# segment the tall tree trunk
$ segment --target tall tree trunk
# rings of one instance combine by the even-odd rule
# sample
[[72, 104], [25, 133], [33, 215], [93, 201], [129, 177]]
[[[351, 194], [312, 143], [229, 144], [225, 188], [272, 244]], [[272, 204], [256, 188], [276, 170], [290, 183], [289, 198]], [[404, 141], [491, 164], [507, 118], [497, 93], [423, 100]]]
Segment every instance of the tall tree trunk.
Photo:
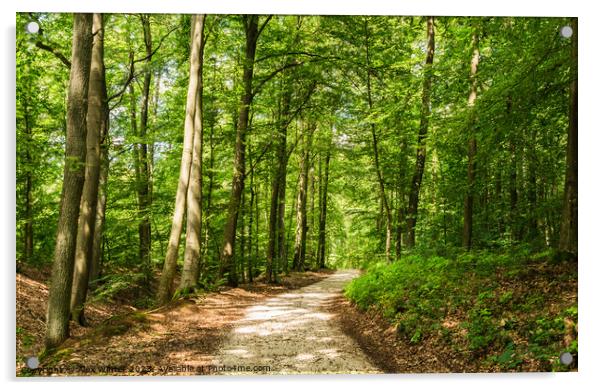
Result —
[[[253, 191], [255, 203], [255, 215], [254, 219], [255, 227], [255, 232], [253, 236], [254, 238], [254, 254], [253, 259], [250, 264], [253, 269], [254, 265], [259, 257], [259, 188]], [[255, 189], [255, 183], [251, 187]], [[251, 171], [252, 176], [254, 171]], [[250, 243], [252, 242], [250, 239]], [[276, 280], [277, 282], [277, 277]]]
[[149, 284], [152, 277], [151, 260], [151, 226], [149, 213], [150, 211], [150, 168], [148, 158], [148, 144], [147, 137], [150, 88], [152, 73], [151, 67], [152, 53], [152, 39], [149, 15], [140, 15], [143, 29], [146, 54], [146, 58], [144, 66], [144, 76], [142, 89], [140, 117], [140, 125], [138, 136], [140, 140], [137, 149], [137, 158], [139, 162], [139, 175], [137, 184], [139, 203], [139, 256], [145, 276], [146, 284]]
[[[256, 195], [255, 180], [255, 169], [251, 163], [250, 181], [249, 186], [250, 200], [248, 209], [245, 208], [245, 194], [243, 191], [243, 196], [241, 208], [244, 212], [248, 213], [249, 219], [248, 217], [249, 223], [247, 229], [246, 243], [244, 242], [240, 244], [241, 252], [241, 277], [244, 283], [244, 274], [245, 270], [244, 265], [244, 259], [247, 258], [247, 273], [249, 276], [249, 282], [253, 282], [253, 265], [255, 261], [253, 254], [253, 238], [256, 234], [253, 234], [253, 222], [259, 220], [259, 214], [254, 215], [254, 211]], [[245, 223], [241, 215], [242, 231], [242, 237], [245, 238], [244, 232], [245, 230]], [[251, 145], [247, 143], [247, 152], [250, 157], [251, 154]]]
[[314, 166], [315, 162], [310, 153], [310, 166], [308, 179], [309, 191], [308, 189], [309, 201], [308, 212], [307, 221], [308, 219], [307, 228], [307, 239], [306, 260], [309, 255], [309, 260], [310, 264], [315, 264], [315, 258], [313, 258], [314, 248], [312, 247], [316, 244], [315, 239], [315, 218], [315, 200], [316, 196], [315, 191], [316, 187], [315, 183], [316, 179], [315, 167]]
[[283, 218], [280, 212], [281, 205], [284, 201], [282, 197], [285, 189], [281, 187], [286, 185], [287, 145], [287, 134], [290, 112], [290, 102], [292, 95], [292, 89], [287, 82], [284, 91], [280, 115], [277, 152], [277, 164], [272, 182], [272, 186], [268, 232], [268, 248], [266, 262], [266, 274], [269, 282], [273, 282], [273, 277], [272, 272], [275, 259], [279, 260], [281, 257], [281, 245], [280, 222]]
[[432, 69], [435, 47], [434, 17], [431, 16], [427, 18], [427, 49], [424, 70], [424, 75], [422, 97], [422, 104], [419, 130], [418, 135], [415, 170], [411, 184], [407, 214], [407, 247], [415, 247], [415, 226], [416, 226], [420, 192], [424, 170], [426, 155], [426, 140], [431, 112], [431, 104], [430, 100], [432, 83], [432, 77], [433, 73]]
[[206, 196], [207, 200], [206, 204], [205, 219], [204, 230], [205, 228], [205, 235], [203, 247], [203, 252], [202, 256], [206, 256], [209, 247], [209, 243], [210, 229], [209, 222], [212, 204], [212, 195], [214, 184], [214, 153], [215, 147], [214, 142], [214, 138], [215, 116], [211, 115], [209, 122], [209, 159], [208, 178], [209, 182]]
[[89, 285], [94, 288], [94, 283], [99, 277], [101, 273], [101, 262], [103, 254], [102, 249], [102, 244], [104, 231], [105, 215], [107, 196], [107, 185], [109, 165], [108, 148], [108, 130], [109, 126], [108, 121], [108, 110], [105, 114], [105, 125], [102, 130], [100, 150], [100, 169], [98, 183], [98, 195], [93, 242], [92, 247], [92, 257], [90, 265], [89, 278]]
[[192, 165], [191, 164], [189, 183], [187, 191], [187, 209], [186, 244], [184, 261], [180, 289], [185, 290], [195, 288], [200, 275], [201, 261], [201, 235], [202, 213], [202, 163], [203, 141], [203, 107], [202, 103], [203, 93], [203, 71], [204, 49], [205, 44], [204, 35], [205, 15], [198, 15], [200, 22], [200, 40], [199, 67], [197, 91], [194, 124], [194, 131]]
[[385, 190], [384, 179], [381, 171], [379, 159], [378, 144], [376, 136], [375, 125], [371, 123], [372, 142], [375, 164], [379, 185], [381, 204], [384, 208], [386, 224], [385, 253], [387, 261], [391, 260], [390, 254], [392, 231], [392, 216], [391, 207]]
[[197, 104], [197, 96], [199, 92], [199, 79], [201, 43], [201, 16], [193, 15], [191, 22], [192, 26], [191, 37], [191, 46], [189, 80], [187, 95], [183, 148], [174, 210], [171, 231], [159, 286], [157, 298], [159, 304], [164, 304], [168, 302], [173, 292], [173, 280], [175, 275], [184, 215], [186, 208], [187, 193], [192, 159], [195, 128], [195, 119]]
[[[282, 272], [288, 272], [288, 262], [286, 248], [286, 237], [285, 216], [286, 194], [286, 187], [287, 183], [286, 180], [287, 172], [288, 156], [285, 154], [284, 158], [283, 169], [279, 178], [280, 183], [279, 186], [278, 205], [277, 228], [278, 257], [279, 269]], [[286, 150], [286, 137], [283, 141], [281, 138], [281, 144]], [[276, 273], [276, 279], [279, 277]]]
[[325, 258], [326, 236], [326, 222], [327, 214], [328, 192], [329, 169], [331, 154], [331, 146], [329, 145], [326, 156], [324, 166], [324, 178], [322, 180], [321, 190], [319, 202], [320, 202], [319, 227], [318, 234], [318, 251], [317, 260], [318, 268], [323, 269], [326, 265]]
[[152, 205], [153, 201], [153, 189], [154, 167], [155, 146], [154, 141], [155, 133], [157, 125], [158, 112], [160, 92], [161, 86], [161, 72], [158, 72], [155, 81], [154, 94], [152, 108], [153, 106], [153, 116], [152, 133], [149, 140], [147, 140], [148, 150], [147, 160], [148, 164], [148, 183], [149, 195], [148, 193], [149, 204]]
[[276, 253], [278, 233], [277, 231], [278, 219], [280, 185], [279, 174], [279, 168], [277, 167], [273, 180], [271, 188], [270, 213], [268, 223], [268, 244], [266, 260], [266, 276], [269, 283], [273, 281], [272, 277], [273, 265], [275, 259], [277, 259]]
[[290, 235], [292, 234], [293, 222], [294, 218], [292, 218], [296, 215], [297, 205], [297, 197], [293, 197], [293, 204], [290, 210], [288, 217], [288, 225], [285, 230], [286, 238], [285, 240], [283, 262], [284, 267], [283, 270], [287, 274], [289, 271], [289, 266], [288, 255], [290, 252], [290, 243], [291, 239]]
[[470, 250], [472, 246], [473, 234], [473, 210], [476, 170], [476, 165], [475, 158], [477, 151], [477, 142], [475, 136], [475, 116], [474, 107], [477, 96], [477, 73], [479, 61], [479, 39], [478, 32], [475, 27], [472, 39], [472, 47], [473, 51], [470, 68], [470, 91], [468, 101], [468, 105], [470, 118], [469, 120], [468, 129], [470, 136], [468, 143], [468, 188], [465, 196], [464, 211], [463, 237], [462, 242], [464, 248]]
[[398, 261], [401, 257], [403, 242], [403, 225], [404, 221], [403, 204], [402, 202], [405, 202], [405, 198], [404, 198], [402, 193], [400, 193], [399, 198], [399, 204], [397, 208], [397, 224], [395, 234], [396, 235], [395, 240], [395, 244], [396, 258]]
[[317, 183], [318, 189], [317, 199], [318, 205], [318, 220], [315, 235], [316, 247], [316, 251], [314, 255], [315, 260], [315, 264], [318, 270], [320, 267], [319, 255], [320, 247], [319, 249], [320, 221], [320, 216], [322, 204], [322, 198], [324, 182], [324, 175], [323, 168], [325, 157], [322, 156], [322, 152], [321, 151], [316, 154], [318, 161]]
[[398, 198], [396, 228], [395, 234], [396, 238], [395, 248], [396, 252], [396, 258], [398, 261], [401, 257], [402, 246], [404, 245], [404, 230], [406, 203], [405, 189], [406, 179], [406, 168], [407, 164], [406, 149], [406, 141], [404, 137], [400, 143], [400, 151], [398, 163], [398, 182], [397, 186], [398, 190]]
[[[254, 171], [252, 168], [250, 176], [250, 199], [248, 211], [249, 218], [248, 219], [248, 235], [249, 233], [247, 253], [248, 257], [247, 267], [248, 275], [249, 282], [252, 282], [254, 277], [254, 264], [255, 260], [253, 254], [253, 223], [254, 215], [253, 211], [255, 199], [255, 190], [254, 175]], [[250, 155], [250, 148], [249, 153]]]
[[85, 176], [86, 148], [86, 118], [88, 106], [88, 88], [93, 40], [92, 29], [93, 19], [91, 14], [74, 14], [71, 66], [67, 105], [67, 131], [65, 153], [65, 160], [63, 182], [52, 273], [48, 302], [45, 342], [47, 348], [51, 349], [61, 344], [69, 335], [70, 304], [80, 204]]
[[29, 115], [29, 109], [28, 102], [27, 99], [24, 103], [24, 111], [25, 133], [27, 142], [26, 145], [25, 162], [26, 166], [25, 189], [25, 222], [23, 234], [23, 241], [24, 247], [23, 254], [23, 261], [28, 261], [32, 259], [33, 255], [33, 225], [32, 194], [33, 190], [32, 159], [30, 148], [33, 140], [32, 135], [32, 130]]
[[305, 265], [305, 261], [307, 240], [307, 200], [308, 180], [310, 160], [310, 153], [312, 146], [313, 133], [315, 129], [316, 125], [312, 123], [308, 125], [307, 131], [304, 135], [305, 140], [304, 145], [304, 149], [301, 157], [300, 168], [300, 173], [297, 198], [296, 221], [295, 250], [293, 260], [293, 268], [298, 271], [302, 271]]
[[513, 241], [519, 240], [518, 217], [518, 213], [517, 206], [518, 202], [517, 179], [517, 174], [518, 166], [517, 162], [516, 137], [514, 133], [515, 132], [512, 115], [512, 97], [508, 95], [506, 102], [506, 113], [510, 118], [511, 129], [509, 129], [509, 133], [510, 141], [509, 139], [510, 159], [510, 181], [509, 185], [510, 199], [510, 234]]
[[[375, 123], [371, 121], [370, 125], [372, 137], [372, 143], [374, 156], [375, 168], [377, 172], [377, 176], [379, 185], [381, 205], [381, 211], [384, 207], [386, 222], [385, 254], [388, 261], [390, 261], [390, 253], [392, 233], [392, 217], [391, 208], [385, 189], [383, 174], [380, 165]], [[367, 95], [369, 109], [371, 114], [373, 108], [373, 103], [371, 83], [371, 75], [370, 40], [370, 36], [368, 23], [368, 19], [365, 18], [364, 28], [365, 36], [365, 62], [367, 69], [366, 75]], [[379, 229], [381, 224], [377, 222], [378, 227]]]
[[526, 192], [528, 204], [528, 219], [527, 223], [528, 231], [528, 239], [533, 242], [537, 240], [539, 235], [538, 233], [537, 216], [537, 183], [536, 160], [537, 156], [535, 154], [537, 142], [537, 133], [536, 129], [531, 129], [532, 137], [531, 144], [527, 152], [528, 156], [527, 161], [528, 179], [526, 185]]
[[238, 263], [239, 267], [239, 273], [241, 281], [244, 285], [245, 281], [245, 271], [246, 273], [245, 265], [246, 243], [247, 235], [245, 221], [245, 217], [247, 212], [246, 205], [247, 202], [246, 197], [246, 191], [243, 191], [242, 195], [239, 215], [240, 225], [240, 240], [239, 251], [238, 255], [239, 259]]
[[93, 43], [89, 81], [87, 120], [86, 157], [85, 178], [81, 200], [75, 258], [75, 265], [73, 279], [71, 299], [71, 313], [73, 321], [78, 321], [81, 325], [85, 325], [84, 308], [88, 287], [90, 266], [92, 262], [92, 254], [98, 197], [100, 166], [100, 148], [101, 134], [106, 125], [108, 109], [105, 79], [104, 56], [104, 36], [103, 15], [96, 13], [93, 17]]
[[503, 238], [504, 222], [504, 216], [501, 210], [504, 210], [504, 205], [502, 191], [502, 173], [503, 165], [498, 160], [495, 175], [495, 200], [497, 207], [500, 212], [497, 215], [497, 230], [498, 238], [501, 239]]
[[241, 196], [244, 189], [245, 167], [245, 141], [249, 118], [250, 107], [253, 97], [252, 85], [256, 46], [259, 33], [258, 26], [258, 15], [243, 15], [243, 22], [245, 30], [246, 42], [245, 59], [243, 65], [243, 82], [244, 90], [240, 101], [236, 135], [234, 166], [234, 171], [232, 183], [232, 188], [223, 235], [223, 244], [221, 253], [220, 276], [227, 276], [228, 285], [235, 286], [239, 283], [234, 264], [234, 256], [236, 229]]
[[559, 241], [559, 251], [562, 256], [566, 258], [576, 260], [578, 252], [578, 233], [577, 214], [578, 172], [577, 140], [578, 138], [578, 85], [577, 80], [578, 76], [577, 71], [578, 58], [577, 47], [577, 30], [578, 26], [577, 19], [573, 18], [571, 22], [571, 26], [573, 30], [571, 57], [571, 80], [569, 90], [569, 97], [570, 101], [569, 112], [569, 122], [567, 144], [566, 170], [563, 208]]

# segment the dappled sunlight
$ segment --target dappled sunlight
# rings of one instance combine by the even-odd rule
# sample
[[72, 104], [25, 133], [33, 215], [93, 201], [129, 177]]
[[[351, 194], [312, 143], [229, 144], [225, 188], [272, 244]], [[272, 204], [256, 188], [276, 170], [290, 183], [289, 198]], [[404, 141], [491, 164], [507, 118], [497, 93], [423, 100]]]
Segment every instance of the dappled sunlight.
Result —
[[316, 357], [312, 354], [303, 353], [296, 356], [296, 358], [297, 360], [306, 361], [312, 360]]
[[239, 349], [233, 349], [223, 350], [223, 353], [240, 357], [245, 358], [252, 358], [254, 355], [245, 349], [241, 348]]
[[332, 298], [340, 296], [343, 286], [358, 273], [353, 271], [343, 271], [315, 284], [265, 300], [262, 304], [246, 308], [244, 317], [238, 320], [228, 339], [225, 343], [221, 355], [212, 362], [217, 365], [242, 366], [269, 365], [272, 374], [337, 372], [379, 372], [367, 360], [354, 341], [344, 334], [333, 321], [334, 315], [328, 313], [328, 305]]
[[335, 358], [339, 356], [340, 355], [338, 351], [335, 349], [322, 349], [318, 351], [318, 352], [325, 355], [330, 358]]

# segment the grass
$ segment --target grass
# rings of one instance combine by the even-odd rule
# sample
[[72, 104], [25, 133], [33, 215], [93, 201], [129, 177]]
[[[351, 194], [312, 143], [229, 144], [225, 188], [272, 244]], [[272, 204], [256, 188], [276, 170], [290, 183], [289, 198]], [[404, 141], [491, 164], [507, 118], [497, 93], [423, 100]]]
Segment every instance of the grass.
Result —
[[462, 253], [452, 257], [446, 257], [430, 254], [411, 253], [391, 264], [379, 263], [369, 267], [364, 275], [351, 282], [346, 289], [346, 295], [362, 310], [376, 310], [395, 326], [399, 337], [409, 343], [418, 344], [429, 338], [478, 364], [480, 370], [509, 371], [517, 370], [562, 371], [569, 369], [558, 362], [559, 355], [566, 350], [577, 356], [577, 271], [575, 265], [567, 263], [555, 264], [550, 259], [554, 256], [550, 251], [531, 255], [523, 249], [504, 253], [480, 252]]

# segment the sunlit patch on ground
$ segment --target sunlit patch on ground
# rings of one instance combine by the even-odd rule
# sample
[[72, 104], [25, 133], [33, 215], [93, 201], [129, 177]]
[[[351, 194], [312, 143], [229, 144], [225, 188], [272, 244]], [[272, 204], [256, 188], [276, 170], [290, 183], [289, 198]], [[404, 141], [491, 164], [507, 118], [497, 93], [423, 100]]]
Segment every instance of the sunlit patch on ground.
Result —
[[[242, 367], [269, 366], [271, 370], [258, 372], [264, 374], [321, 373], [376, 373], [380, 371], [372, 364], [353, 340], [342, 332], [334, 321], [334, 315], [328, 312], [328, 302], [340, 296], [343, 286], [358, 274], [354, 271], [340, 271], [319, 282], [266, 300], [260, 304], [248, 308], [243, 318], [238, 320], [230, 335], [225, 341], [221, 352], [211, 364]], [[230, 371], [220, 374], [242, 374]]]

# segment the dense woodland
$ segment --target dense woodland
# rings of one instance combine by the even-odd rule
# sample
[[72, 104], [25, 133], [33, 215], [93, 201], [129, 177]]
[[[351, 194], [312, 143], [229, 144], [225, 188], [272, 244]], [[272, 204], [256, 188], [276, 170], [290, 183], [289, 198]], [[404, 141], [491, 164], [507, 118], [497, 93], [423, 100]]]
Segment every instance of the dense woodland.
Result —
[[[382, 303], [385, 315], [411, 328], [407, 336], [416, 342], [426, 333], [423, 319], [390, 303], [408, 291], [432, 284], [428, 275], [450, 274], [449, 282], [464, 284], [483, 258], [521, 268], [523, 259], [539, 258], [550, 264], [577, 263], [577, 22], [568, 18], [343, 16], [95, 14], [17, 13], [17, 70], [16, 239], [18, 267], [52, 267], [45, 345], [56, 348], [69, 336], [69, 319], [86, 324], [86, 303], [134, 290], [133, 303], [140, 308], [157, 307], [185, 294], [254, 282], [278, 283], [289, 272], [330, 268], [361, 268], [369, 271], [346, 291], [349, 297], [365, 308]], [[401, 285], [388, 274], [425, 276], [418, 286]], [[34, 34], [24, 28], [32, 20], [41, 28]], [[561, 34], [562, 26], [572, 27], [572, 37]], [[443, 281], [430, 289], [450, 291]], [[474, 351], [495, 341], [484, 338]]]

